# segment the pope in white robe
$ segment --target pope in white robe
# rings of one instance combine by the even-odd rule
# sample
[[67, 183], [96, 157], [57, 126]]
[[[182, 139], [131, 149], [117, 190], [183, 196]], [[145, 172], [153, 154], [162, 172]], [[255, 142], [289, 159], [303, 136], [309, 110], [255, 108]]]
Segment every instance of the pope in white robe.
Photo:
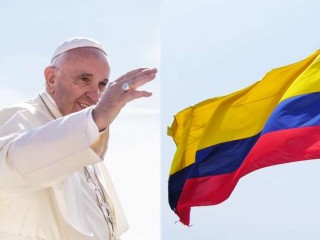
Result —
[[[152, 95], [144, 91], [137, 91], [136, 88], [153, 79], [156, 73], [156, 69], [138, 69], [128, 73], [106, 87], [110, 70], [105, 51], [100, 44], [89, 38], [78, 38], [65, 42], [57, 48], [52, 59], [53, 65], [45, 69], [46, 85], [46, 90], [35, 99], [25, 103], [6, 108], [0, 111], [0, 240], [7, 240], [107, 240], [115, 240], [120, 239], [120, 235], [127, 230], [128, 226], [111, 180], [103, 161], [108, 142], [109, 126], [123, 106], [129, 101], [141, 97], [146, 97]], [[76, 64], [68, 66], [75, 61], [81, 61]], [[60, 62], [54, 62], [60, 56]]]

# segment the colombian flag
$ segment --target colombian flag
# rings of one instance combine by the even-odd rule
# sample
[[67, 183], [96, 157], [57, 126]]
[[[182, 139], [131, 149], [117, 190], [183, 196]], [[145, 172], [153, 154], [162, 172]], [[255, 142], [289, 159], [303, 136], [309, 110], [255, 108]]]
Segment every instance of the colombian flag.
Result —
[[182, 224], [190, 225], [190, 207], [212, 205], [221, 203], [229, 197], [240, 178], [253, 171], [264, 167], [291, 162], [320, 158], [320, 50], [309, 57], [299, 62], [270, 71], [262, 80], [244, 89], [226, 96], [209, 99], [186, 109], [175, 115], [174, 121], [168, 129], [168, 133], [177, 145], [177, 149], [171, 167], [169, 181], [169, 201], [171, 209], [180, 217]]

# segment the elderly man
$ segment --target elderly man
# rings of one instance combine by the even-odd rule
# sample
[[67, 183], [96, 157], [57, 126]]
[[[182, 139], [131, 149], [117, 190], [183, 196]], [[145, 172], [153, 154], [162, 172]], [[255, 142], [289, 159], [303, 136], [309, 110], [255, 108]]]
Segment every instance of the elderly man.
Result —
[[109, 84], [110, 67], [105, 49], [95, 40], [87, 38], [75, 38], [65, 42], [57, 48], [52, 57], [51, 64], [44, 71], [46, 83], [46, 90], [35, 99], [19, 105], [4, 109], [0, 113], [0, 240], [7, 240], [90, 240], [102, 240], [117, 239], [128, 227], [107, 171], [102, 161], [107, 147], [109, 126], [126, 103], [137, 98], [152, 96], [149, 92], [136, 90], [141, 86], [155, 78], [156, 70], [143, 68], [131, 71]]

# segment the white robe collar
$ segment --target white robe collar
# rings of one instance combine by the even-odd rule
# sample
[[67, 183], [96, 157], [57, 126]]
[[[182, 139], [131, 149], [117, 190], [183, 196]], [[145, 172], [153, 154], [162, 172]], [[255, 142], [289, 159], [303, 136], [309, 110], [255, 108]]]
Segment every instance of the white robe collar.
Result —
[[[40, 95], [45, 103], [45, 104], [49, 109], [56, 119], [57, 118], [63, 117], [63, 116], [59, 110], [58, 106], [57, 105], [54, 100], [47, 91], [45, 91], [40, 94]], [[42, 102], [41, 100], [40, 98], [40, 102]]]

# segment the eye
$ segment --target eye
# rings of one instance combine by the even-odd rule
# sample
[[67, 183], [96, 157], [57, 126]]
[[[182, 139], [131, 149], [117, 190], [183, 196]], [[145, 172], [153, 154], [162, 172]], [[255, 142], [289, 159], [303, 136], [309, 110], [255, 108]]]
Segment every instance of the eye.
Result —
[[99, 84], [99, 89], [100, 91], [104, 91], [106, 87], [108, 82], [104, 81], [103, 82], [99, 82], [98, 86]]
[[91, 80], [89, 78], [85, 77], [81, 77], [80, 79], [84, 82], [89, 82]]

